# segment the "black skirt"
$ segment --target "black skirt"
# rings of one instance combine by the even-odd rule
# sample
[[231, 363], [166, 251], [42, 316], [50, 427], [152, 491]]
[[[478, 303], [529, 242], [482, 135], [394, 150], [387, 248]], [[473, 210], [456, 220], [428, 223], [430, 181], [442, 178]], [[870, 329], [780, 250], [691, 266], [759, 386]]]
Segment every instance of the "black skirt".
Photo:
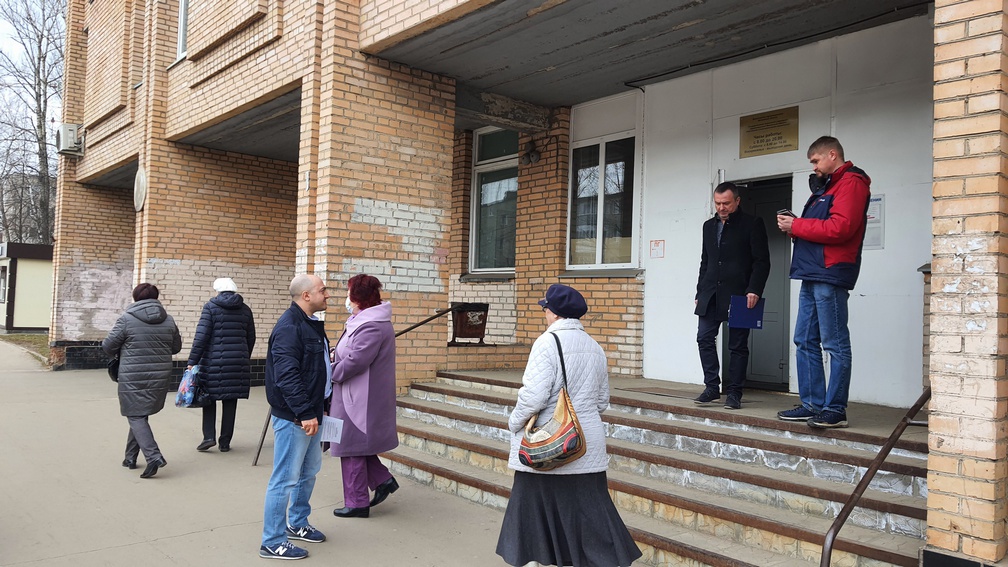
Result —
[[614, 506], [607, 489], [606, 472], [569, 475], [559, 475], [516, 472], [496, 551], [509, 565], [522, 566], [533, 561], [546, 565], [582, 567], [627, 567], [642, 555]]

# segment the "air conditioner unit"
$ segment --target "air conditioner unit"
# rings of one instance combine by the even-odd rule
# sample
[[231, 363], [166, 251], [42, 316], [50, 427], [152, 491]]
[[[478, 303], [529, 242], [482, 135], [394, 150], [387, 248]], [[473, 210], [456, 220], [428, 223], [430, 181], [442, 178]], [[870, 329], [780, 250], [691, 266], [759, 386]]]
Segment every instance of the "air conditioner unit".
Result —
[[82, 145], [79, 134], [79, 126], [75, 124], [70, 124], [62, 123], [59, 127], [56, 133], [56, 145], [58, 153], [65, 155], [82, 156]]

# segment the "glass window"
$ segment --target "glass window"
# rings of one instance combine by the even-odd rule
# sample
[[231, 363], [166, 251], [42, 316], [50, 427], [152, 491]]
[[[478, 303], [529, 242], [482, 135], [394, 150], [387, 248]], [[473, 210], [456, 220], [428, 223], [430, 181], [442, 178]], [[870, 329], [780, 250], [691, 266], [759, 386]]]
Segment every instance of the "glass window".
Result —
[[187, 53], [187, 30], [188, 0], [179, 0], [179, 21], [178, 30], [177, 53], [177, 59], [184, 59]]
[[474, 165], [472, 198], [470, 271], [513, 271], [515, 263], [515, 234], [517, 210], [518, 172], [517, 162], [518, 146], [518, 133], [506, 130], [488, 129], [476, 133], [476, 151], [477, 159]]
[[478, 136], [477, 162], [480, 163], [518, 154], [518, 136], [516, 132], [505, 130], [483, 133]]
[[630, 264], [633, 260], [634, 188], [635, 138], [629, 137], [576, 148], [572, 151], [572, 163], [569, 260], [571, 266], [595, 266], [621, 264]]
[[0, 267], [0, 303], [6, 303], [7, 285], [7, 266], [2, 266], [4, 267]]

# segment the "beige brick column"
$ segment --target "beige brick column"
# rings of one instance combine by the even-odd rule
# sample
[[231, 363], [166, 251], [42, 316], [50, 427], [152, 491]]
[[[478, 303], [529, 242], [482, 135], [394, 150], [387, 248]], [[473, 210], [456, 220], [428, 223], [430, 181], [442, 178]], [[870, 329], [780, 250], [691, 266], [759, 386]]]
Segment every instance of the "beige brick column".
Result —
[[[51, 362], [54, 369], [65, 368], [67, 344], [102, 340], [115, 319], [108, 313], [115, 312], [127, 303], [133, 266], [133, 198], [131, 192], [106, 190], [99, 188], [83, 186], [75, 182], [78, 158], [60, 156], [57, 188], [54, 257], [54, 298], [50, 328]], [[66, 57], [64, 69], [63, 123], [83, 124], [84, 118], [83, 84], [86, 74], [85, 56]], [[68, 53], [87, 55], [83, 0], [68, 2], [66, 44]]]
[[[346, 281], [357, 273], [376, 275], [385, 288], [382, 296], [393, 303], [393, 324], [398, 331], [448, 306], [448, 235], [451, 221], [452, 157], [454, 138], [454, 80], [365, 55], [359, 51], [360, 13], [357, 1], [325, 3], [321, 94], [322, 98], [318, 153], [318, 194], [314, 212], [315, 272], [324, 272], [335, 297], [326, 319], [331, 335], [338, 337], [346, 317], [342, 307]], [[431, 379], [445, 361], [446, 327], [442, 321], [419, 328], [397, 339], [397, 381], [401, 389], [417, 379]], [[299, 203], [299, 226], [310, 210]]]
[[932, 296], [930, 308], [930, 381], [934, 392], [931, 403], [927, 548], [923, 565], [929, 565], [928, 554], [959, 555], [986, 562], [1000, 561], [1008, 550], [1005, 527], [1008, 468], [1006, 461], [1008, 381], [1005, 376], [1008, 289], [1002, 274], [1006, 265], [1008, 218], [1008, 180], [1006, 176], [1008, 145], [1006, 36], [1005, 2], [985, 0], [939, 0], [935, 2], [934, 173]]

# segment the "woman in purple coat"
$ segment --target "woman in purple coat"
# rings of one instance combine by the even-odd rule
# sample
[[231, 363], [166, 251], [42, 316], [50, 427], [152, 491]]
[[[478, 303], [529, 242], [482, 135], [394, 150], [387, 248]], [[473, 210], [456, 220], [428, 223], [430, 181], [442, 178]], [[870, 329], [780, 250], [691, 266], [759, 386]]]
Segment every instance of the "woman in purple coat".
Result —
[[[329, 415], [343, 420], [342, 442], [332, 445], [332, 455], [340, 457], [344, 492], [344, 507], [333, 511], [337, 517], [368, 517], [370, 508], [380, 503], [399, 488], [398, 483], [376, 455], [398, 447], [396, 424], [395, 336], [391, 320], [391, 304], [380, 297], [381, 284], [377, 278], [360, 273], [349, 280], [346, 307], [350, 314], [344, 332], [336, 346], [332, 366], [333, 393]], [[369, 488], [375, 491], [369, 501]]]

